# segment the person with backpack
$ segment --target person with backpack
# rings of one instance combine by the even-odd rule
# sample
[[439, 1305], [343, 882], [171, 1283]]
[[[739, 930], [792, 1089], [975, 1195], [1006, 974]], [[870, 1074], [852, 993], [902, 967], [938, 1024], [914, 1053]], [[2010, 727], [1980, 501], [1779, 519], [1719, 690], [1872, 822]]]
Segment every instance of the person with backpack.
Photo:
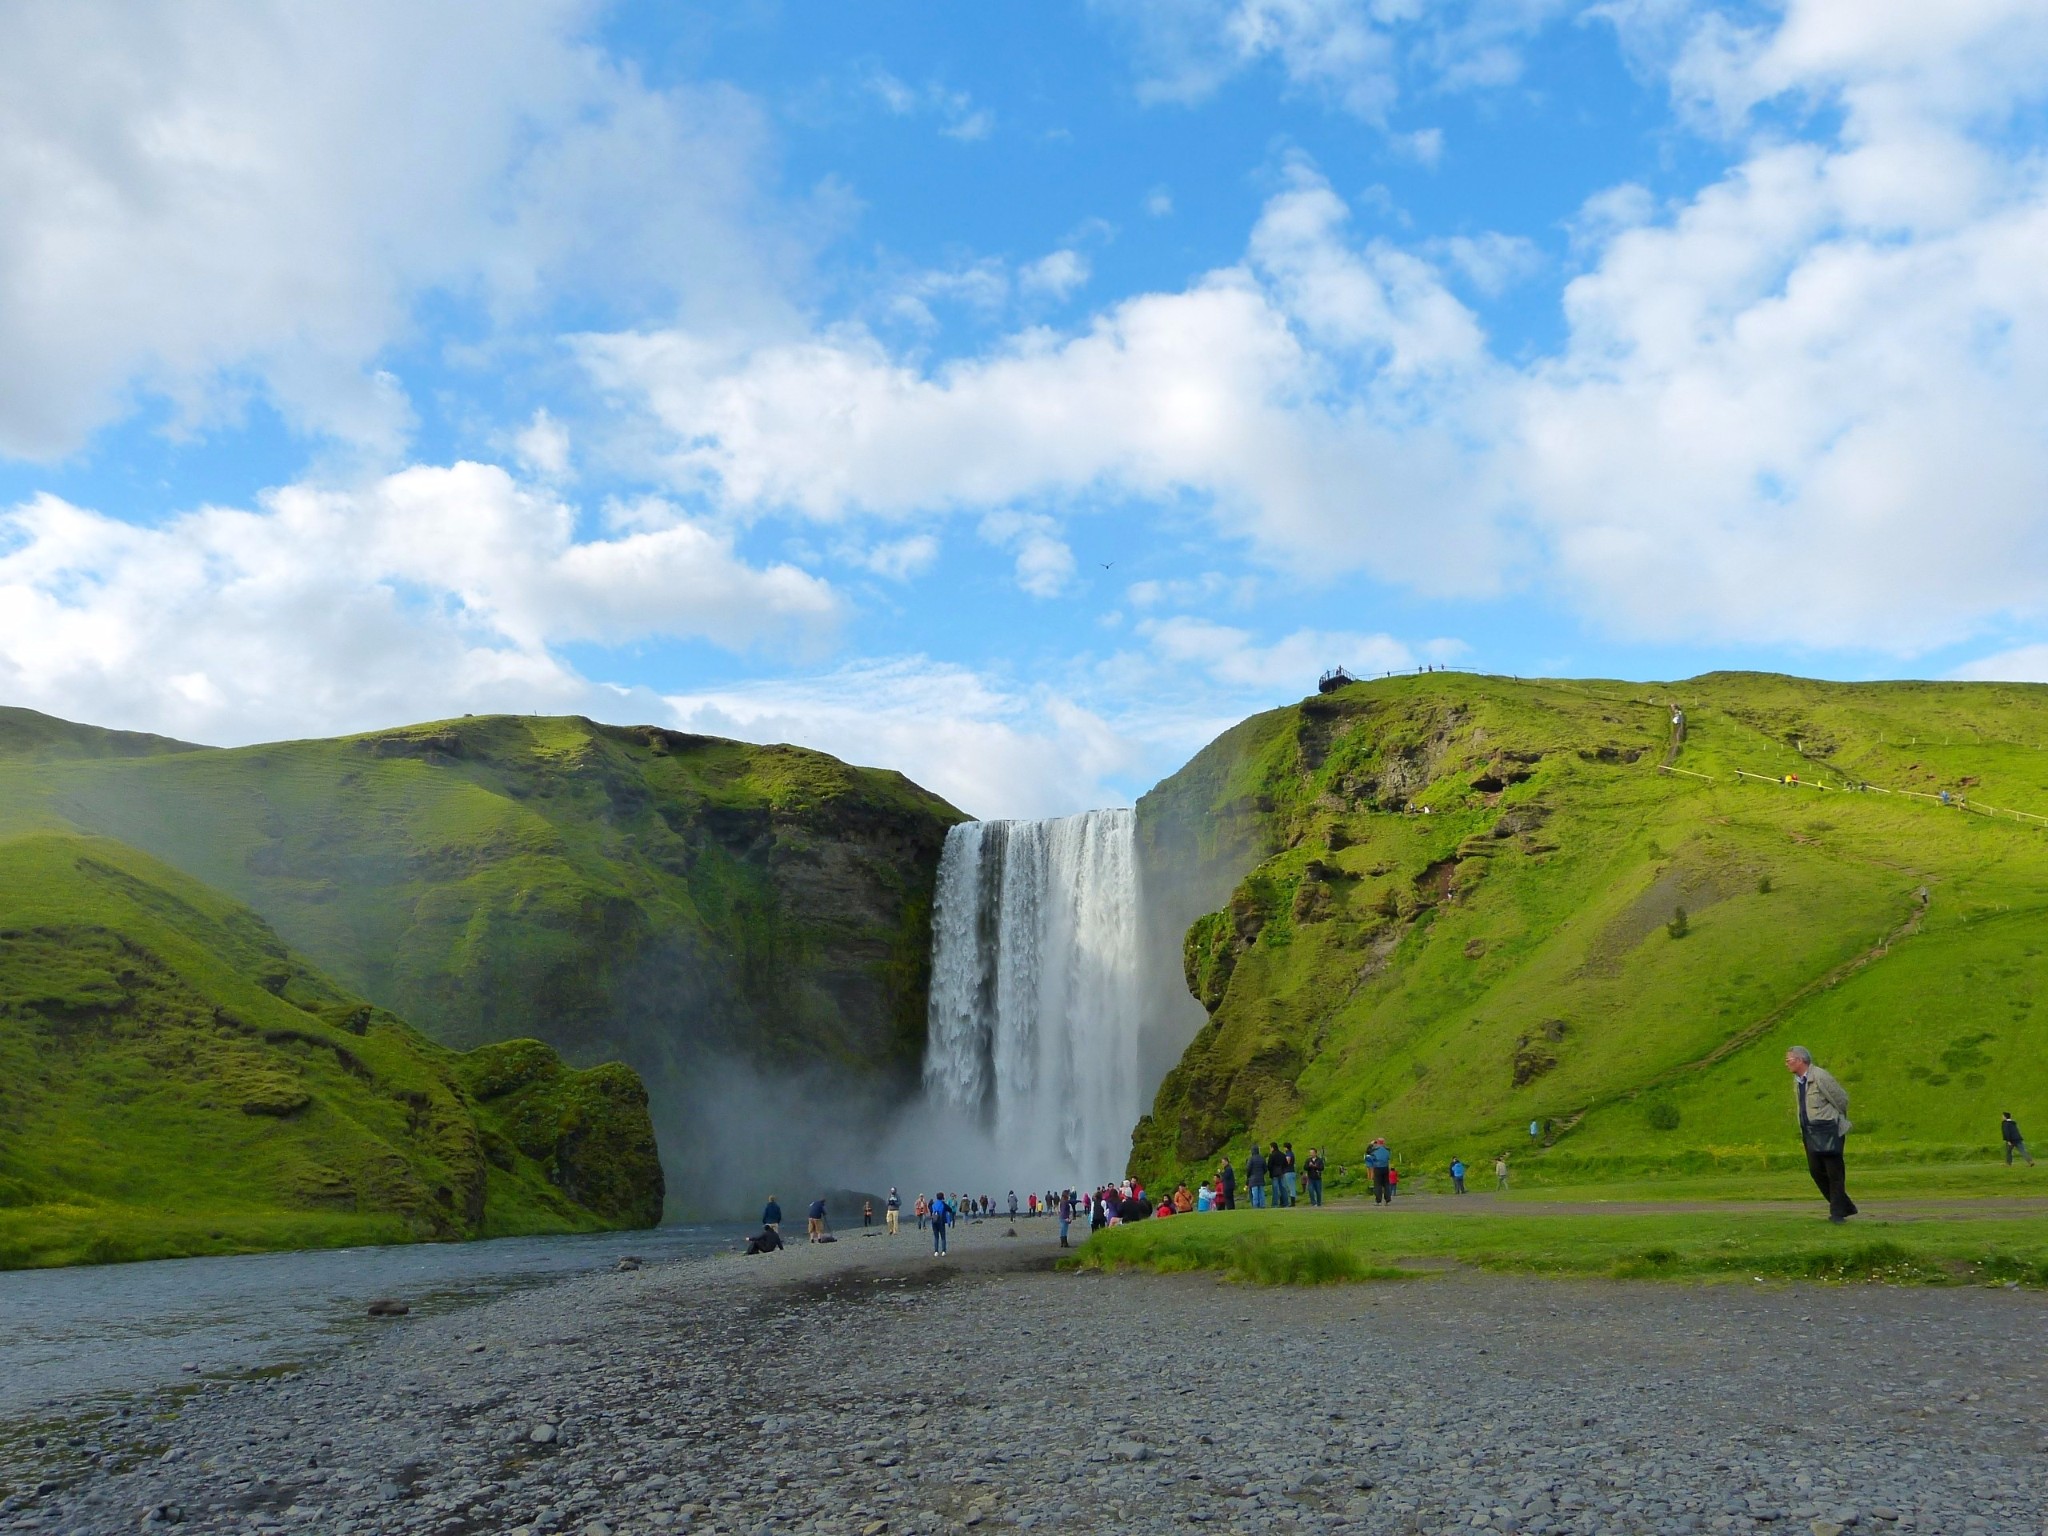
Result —
[[1323, 1181], [1325, 1162], [1322, 1151], [1312, 1147], [1307, 1156], [1304, 1166], [1309, 1202], [1312, 1207], [1321, 1207], [1323, 1203]]
[[1455, 1156], [1449, 1165], [1449, 1172], [1454, 1192], [1459, 1195], [1466, 1193], [1464, 1180], [1467, 1169], [1463, 1159]]
[[947, 1244], [946, 1229], [952, 1214], [942, 1191], [934, 1193], [929, 1212], [934, 1244], [933, 1256], [943, 1256], [947, 1254]]
[[1249, 1204], [1252, 1209], [1263, 1208], [1267, 1165], [1265, 1156], [1258, 1144], [1254, 1140], [1247, 1160], [1246, 1171]]
[[1803, 1046], [1794, 1046], [1786, 1053], [1786, 1065], [1795, 1078], [1795, 1105], [1811, 1178], [1829, 1203], [1829, 1221], [1839, 1225], [1859, 1212], [1846, 1190], [1845, 1157], [1846, 1136], [1853, 1128], [1847, 1116], [1849, 1095], [1836, 1078], [1813, 1062], [1812, 1052]]

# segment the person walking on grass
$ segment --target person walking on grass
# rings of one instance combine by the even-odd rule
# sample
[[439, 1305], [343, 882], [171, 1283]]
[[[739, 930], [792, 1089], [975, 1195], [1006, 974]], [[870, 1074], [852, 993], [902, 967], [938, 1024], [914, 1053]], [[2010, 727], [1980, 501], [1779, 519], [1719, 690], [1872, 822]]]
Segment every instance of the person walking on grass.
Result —
[[952, 1213], [941, 1190], [935, 1193], [930, 1204], [929, 1212], [934, 1245], [933, 1256], [944, 1256], [948, 1252], [946, 1231]]
[[1814, 1063], [1810, 1050], [1796, 1045], [1787, 1052], [1785, 1064], [1794, 1077], [1796, 1110], [1811, 1177], [1829, 1204], [1829, 1221], [1839, 1224], [1858, 1213], [1845, 1188], [1845, 1139], [1853, 1127], [1847, 1116], [1850, 1096], [1834, 1076]]
[[2034, 1161], [2028, 1151], [2019, 1127], [2010, 1112], [2002, 1113], [2001, 1132], [2005, 1147], [2005, 1164], [2011, 1166], [2016, 1155], [2030, 1167], [2034, 1165]]
[[897, 1189], [891, 1186], [885, 1203], [886, 1229], [889, 1236], [898, 1235], [901, 1204], [900, 1196]]
[[1497, 1190], [1506, 1191], [1509, 1187], [1509, 1164], [1507, 1154], [1503, 1153], [1497, 1156], [1495, 1167]]
[[1392, 1199], [1391, 1184], [1391, 1152], [1383, 1138], [1376, 1138], [1365, 1153], [1364, 1161], [1370, 1172], [1374, 1205], [1390, 1204]]
[[1261, 1209], [1264, 1203], [1264, 1190], [1267, 1168], [1266, 1158], [1256, 1141], [1253, 1141], [1247, 1161], [1246, 1170], [1249, 1204], [1252, 1209]]

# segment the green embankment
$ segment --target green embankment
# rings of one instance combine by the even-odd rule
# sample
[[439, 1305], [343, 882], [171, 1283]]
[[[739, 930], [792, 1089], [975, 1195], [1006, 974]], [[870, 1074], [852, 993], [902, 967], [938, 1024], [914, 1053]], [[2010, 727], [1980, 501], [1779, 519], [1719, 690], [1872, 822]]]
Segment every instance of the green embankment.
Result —
[[444, 1048], [305, 965], [256, 914], [138, 851], [107, 839], [50, 833], [0, 839], [0, 1268], [280, 1248], [585, 1230], [652, 1224], [661, 1214], [662, 1180], [643, 1086], [617, 1065], [571, 1072], [541, 1043], [519, 1039], [460, 1054]]
[[[1133, 1167], [1155, 1184], [1208, 1169], [1226, 1149], [1241, 1163], [1248, 1135], [1327, 1147], [1333, 1166], [1354, 1166], [1368, 1137], [1386, 1135], [1408, 1172], [1435, 1171], [1455, 1153], [1488, 1168], [1499, 1151], [1547, 1182], [1653, 1179], [1783, 1169], [1800, 1164], [1784, 1048], [1806, 1043], [1852, 1090], [1852, 1167], [1982, 1158], [1995, 1152], [2002, 1108], [2048, 1139], [2048, 825], [1981, 812], [1984, 805], [2048, 813], [2048, 688], [1973, 684], [1832, 684], [1724, 673], [1675, 684], [1525, 682], [1450, 673], [1364, 683], [1255, 718], [1226, 735], [1139, 807], [1198, 797], [1219, 826], [1267, 855], [1186, 938], [1187, 983], [1211, 1012], [1135, 1135]], [[1688, 716], [1682, 743], [1670, 724], [1674, 704]], [[1910, 797], [1948, 790], [1969, 806]]]
[[824, 1065], [891, 1082], [913, 1080], [922, 1051], [932, 885], [945, 830], [961, 814], [894, 772], [854, 768], [821, 754], [565, 718], [475, 717], [327, 740], [217, 750], [94, 730], [15, 710], [0, 713], [0, 836], [38, 830], [97, 832], [139, 848], [255, 909], [292, 947], [343, 985], [455, 1048], [530, 1035], [579, 1064], [623, 1060], [643, 1075], [679, 1166], [689, 1158], [690, 1086], [707, 1058], [735, 1058], [790, 1068]]
[[2048, 1283], [2048, 1232], [2037, 1213], [1912, 1219], [1861, 1218], [1846, 1230], [1816, 1221], [1811, 1210], [1552, 1212], [1523, 1208], [1483, 1214], [1449, 1210], [1307, 1211], [1242, 1211], [1135, 1223], [1097, 1233], [1067, 1262], [1073, 1267], [1100, 1270], [1204, 1271], [1259, 1284], [1315, 1284], [1419, 1277], [1451, 1267], [1560, 1276], [1666, 1279], [1873, 1281], [1891, 1283]]

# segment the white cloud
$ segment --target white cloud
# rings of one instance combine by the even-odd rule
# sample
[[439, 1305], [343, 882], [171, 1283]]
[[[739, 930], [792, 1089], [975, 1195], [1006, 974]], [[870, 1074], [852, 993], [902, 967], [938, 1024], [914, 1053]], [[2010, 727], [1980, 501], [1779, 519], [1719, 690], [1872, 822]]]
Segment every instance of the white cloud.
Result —
[[727, 537], [673, 511], [617, 538], [577, 540], [575, 510], [487, 465], [410, 468], [347, 490], [296, 484], [267, 494], [257, 510], [205, 507], [146, 529], [44, 495], [0, 513], [0, 674], [14, 703], [217, 741], [356, 728], [465, 708], [582, 708], [600, 692], [556, 654], [563, 643], [617, 644], [655, 636], [701, 637], [732, 648], [788, 640], [834, 625], [839, 605], [828, 585], [786, 564], [757, 569], [741, 560]]
[[1019, 285], [1026, 291], [1064, 300], [1088, 281], [1091, 269], [1089, 259], [1083, 254], [1071, 249], [1059, 249], [1024, 267], [1019, 274]]
[[1154, 218], [1168, 217], [1174, 212], [1175, 204], [1170, 190], [1163, 186], [1152, 188], [1145, 196], [1142, 206], [1147, 215]]
[[929, 569], [935, 562], [940, 551], [939, 539], [930, 534], [919, 534], [881, 542], [855, 556], [855, 563], [873, 573], [898, 582], [907, 581]]
[[1563, 291], [1564, 344], [1531, 363], [1501, 358], [1436, 261], [1485, 291], [1524, 276], [1532, 254], [1517, 241], [1473, 235], [1428, 251], [1352, 236], [1344, 201], [1300, 162], [1261, 214], [1241, 262], [1171, 291], [1124, 298], [1075, 333], [1026, 329], [980, 355], [921, 370], [853, 329], [821, 333], [800, 344], [715, 353], [676, 332], [590, 338], [583, 354], [601, 383], [651, 412], [669, 436], [664, 472], [743, 516], [785, 510], [827, 520], [1043, 505], [1064, 517], [1101, 498], [1192, 499], [1264, 559], [1327, 578], [1359, 568], [1427, 592], [1478, 594], [1533, 583], [1623, 636], [1925, 651], [2006, 620], [2048, 618], [2048, 260], [2048, 165], [2004, 142], [2005, 113], [2048, 96], [2048, 70], [2018, 69], [2012, 58], [2048, 58], [2048, 12], [1995, 0], [1942, 9], [1939, 22], [1887, 2], [1866, 36], [1834, 0], [1800, 0], [1778, 29], [1723, 46], [1717, 89], [1734, 105], [1801, 94], [1842, 111], [1802, 140], [1775, 122], [1754, 129], [1729, 173], [1661, 210], [1636, 186], [1588, 200], [1576, 230], [1586, 268]]
[[815, 678], [788, 679], [670, 697], [667, 702], [679, 727], [759, 742], [783, 741], [827, 751], [848, 761], [892, 766], [974, 816], [997, 817], [1058, 815], [1125, 801], [1111, 781], [1144, 763], [1142, 748], [1100, 717], [1053, 689], [1016, 690], [966, 668], [917, 658], [858, 663]]
[[394, 453], [412, 428], [403, 388], [375, 364], [385, 346], [406, 336], [415, 299], [431, 288], [484, 297], [501, 312], [597, 282], [608, 299], [641, 293], [665, 303], [715, 285], [725, 314], [779, 313], [776, 280], [788, 261], [758, 206], [765, 130], [752, 105], [732, 92], [651, 91], [577, 38], [589, 12], [582, 0], [547, 0], [511, 7], [461, 0], [426, 7], [382, 0], [336, 8], [279, 3], [216, 7], [152, 0], [79, 0], [77, 4], [0, 7], [0, 359], [0, 454], [58, 456], [151, 391], [168, 396], [187, 427], [234, 413], [253, 388], [301, 428]]
[[534, 475], [546, 480], [559, 480], [567, 475], [570, 467], [571, 440], [567, 429], [543, 407], [537, 410], [527, 426], [518, 433], [514, 441], [515, 453], [521, 465]]
[[1014, 551], [1016, 580], [1020, 588], [1033, 596], [1048, 598], [1058, 596], [1071, 581], [1076, 566], [1071, 550], [1060, 535], [1057, 523], [1048, 516], [1007, 511], [994, 512], [982, 519], [979, 532], [985, 541]]
[[1263, 65], [1275, 66], [1291, 91], [1316, 97], [1362, 120], [1383, 126], [1407, 88], [1482, 89], [1512, 84], [1521, 74], [1523, 45], [1537, 30], [1574, 7], [1575, 0], [1470, 0], [1458, 5], [1431, 4], [1423, 0], [1182, 0], [1164, 7], [1137, 0], [1096, 0], [1096, 8], [1122, 24], [1134, 43], [1141, 73], [1137, 91], [1142, 100], [1187, 104], [1204, 100], [1236, 73]]
[[1950, 675], [1961, 680], [2019, 682], [2048, 682], [2048, 645], [2039, 643], [2012, 648], [1980, 658], [1955, 668]]
[[929, 114], [938, 118], [940, 134], [962, 142], [975, 142], [986, 138], [993, 130], [996, 118], [990, 110], [976, 106], [969, 92], [948, 87], [935, 79], [915, 88], [883, 69], [869, 74], [867, 87], [891, 114], [902, 117]]

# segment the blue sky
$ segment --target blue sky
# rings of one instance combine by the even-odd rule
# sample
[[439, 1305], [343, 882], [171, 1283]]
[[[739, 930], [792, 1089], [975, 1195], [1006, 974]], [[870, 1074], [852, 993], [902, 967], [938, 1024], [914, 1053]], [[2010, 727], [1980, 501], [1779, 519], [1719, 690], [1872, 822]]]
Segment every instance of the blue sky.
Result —
[[229, 743], [486, 710], [573, 711], [809, 745], [906, 770], [979, 815], [1051, 813], [1130, 798], [1243, 713], [1299, 697], [1327, 664], [1665, 678], [1736, 665], [1835, 675], [2048, 678], [2048, 16], [2034, 0], [1801, 0], [1740, 6], [1677, 0], [1185, 0], [1185, 4], [535, 4], [186, 7], [138, 3], [11, 9], [0, 19], [0, 702]]

